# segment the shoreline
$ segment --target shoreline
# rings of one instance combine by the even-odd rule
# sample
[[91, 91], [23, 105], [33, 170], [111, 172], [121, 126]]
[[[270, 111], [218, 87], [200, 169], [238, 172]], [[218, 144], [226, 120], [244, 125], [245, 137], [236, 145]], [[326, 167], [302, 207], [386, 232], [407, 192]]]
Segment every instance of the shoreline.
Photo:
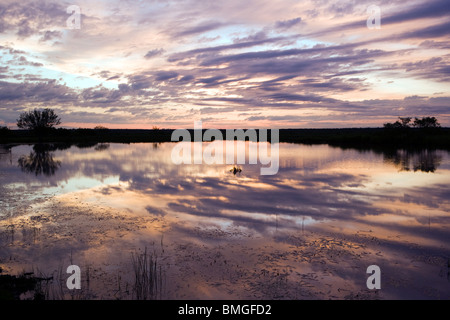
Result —
[[[279, 129], [279, 142], [310, 144], [327, 144], [333, 146], [363, 149], [379, 148], [432, 149], [439, 149], [450, 150], [450, 128], [441, 128], [437, 130], [415, 129], [411, 128], [407, 130], [393, 130], [381, 128], [345, 128], [343, 129]], [[97, 143], [135, 143], [146, 142], [151, 143], [174, 142], [171, 138], [174, 129], [76, 129], [54, 129], [45, 135], [37, 136], [33, 131], [23, 130], [10, 130], [0, 135], [0, 145], [15, 144], [56, 143], [79, 144], [88, 147]], [[187, 129], [191, 134], [191, 139], [194, 139], [193, 129]], [[220, 129], [224, 138], [226, 130]], [[255, 130], [259, 134], [259, 128]]]

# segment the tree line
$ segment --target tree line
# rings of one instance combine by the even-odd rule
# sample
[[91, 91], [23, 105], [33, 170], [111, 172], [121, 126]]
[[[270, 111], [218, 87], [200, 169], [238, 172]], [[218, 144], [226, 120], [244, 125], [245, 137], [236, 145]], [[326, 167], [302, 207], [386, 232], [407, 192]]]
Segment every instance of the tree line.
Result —
[[[47, 109], [39, 110], [35, 109], [31, 111], [24, 112], [20, 114], [17, 120], [17, 127], [21, 129], [33, 130], [38, 133], [45, 133], [61, 123], [61, 119], [52, 109], [46, 108]], [[429, 129], [440, 128], [441, 126], [436, 117], [424, 117], [420, 119], [415, 116], [414, 121], [412, 117], [399, 117], [398, 120], [393, 123], [386, 123], [382, 126], [387, 129], [396, 129], [419, 128], [424, 128]], [[0, 127], [0, 132], [5, 132], [9, 130], [7, 127]], [[98, 126], [94, 129], [107, 129], [104, 127]]]
[[437, 118], [433, 117], [424, 117], [421, 119], [415, 117], [414, 121], [412, 121], [412, 117], [400, 117], [398, 118], [400, 119], [393, 123], [386, 123], [384, 124], [384, 128], [389, 129], [397, 129], [418, 128], [422, 128], [431, 129], [440, 128], [441, 126], [438, 121]]

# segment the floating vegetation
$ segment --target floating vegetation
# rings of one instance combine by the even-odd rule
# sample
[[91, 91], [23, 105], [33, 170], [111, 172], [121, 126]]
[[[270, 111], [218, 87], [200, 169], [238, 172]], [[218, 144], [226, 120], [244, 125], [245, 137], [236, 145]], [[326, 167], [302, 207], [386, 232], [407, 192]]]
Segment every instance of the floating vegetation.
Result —
[[242, 171], [242, 169], [241, 168], [237, 166], [232, 166], [234, 167], [229, 170], [229, 171], [233, 173], [235, 176], [237, 173], [241, 173]]

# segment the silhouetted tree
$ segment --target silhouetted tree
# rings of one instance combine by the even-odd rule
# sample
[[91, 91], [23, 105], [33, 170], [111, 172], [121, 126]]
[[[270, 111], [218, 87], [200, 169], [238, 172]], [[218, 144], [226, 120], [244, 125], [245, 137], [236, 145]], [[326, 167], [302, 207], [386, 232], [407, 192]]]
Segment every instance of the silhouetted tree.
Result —
[[393, 123], [386, 123], [384, 124], [384, 128], [389, 129], [406, 129], [412, 127], [423, 129], [432, 129], [439, 128], [441, 127], [438, 121], [435, 117], [424, 117], [420, 119], [416, 117], [415, 118], [414, 122], [411, 123], [412, 118], [410, 117], [400, 117], [398, 118], [400, 119]]
[[47, 108], [43, 110], [39, 110], [35, 109], [31, 111], [21, 113], [18, 120], [17, 118], [17, 126], [22, 129], [33, 130], [39, 132], [43, 132], [48, 130], [61, 123], [60, 118], [55, 113], [52, 109]]
[[440, 125], [435, 117], [424, 117], [421, 119], [415, 118], [414, 124], [414, 127], [421, 128], [439, 128], [440, 126]]
[[391, 129], [405, 129], [410, 127], [410, 125], [409, 125], [412, 119], [411, 117], [399, 117], [399, 121], [398, 119], [395, 123], [386, 123], [384, 124], [384, 128]]

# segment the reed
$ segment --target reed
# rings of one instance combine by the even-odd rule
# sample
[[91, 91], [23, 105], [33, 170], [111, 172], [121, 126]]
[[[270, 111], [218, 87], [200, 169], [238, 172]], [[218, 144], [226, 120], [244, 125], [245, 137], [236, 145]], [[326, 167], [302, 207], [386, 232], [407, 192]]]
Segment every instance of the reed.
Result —
[[158, 273], [158, 260], [156, 254], [147, 251], [146, 247], [143, 253], [131, 253], [134, 278], [134, 284], [133, 289], [134, 295], [137, 300], [153, 300], [158, 298], [158, 291], [160, 294], [162, 285], [161, 266]]

